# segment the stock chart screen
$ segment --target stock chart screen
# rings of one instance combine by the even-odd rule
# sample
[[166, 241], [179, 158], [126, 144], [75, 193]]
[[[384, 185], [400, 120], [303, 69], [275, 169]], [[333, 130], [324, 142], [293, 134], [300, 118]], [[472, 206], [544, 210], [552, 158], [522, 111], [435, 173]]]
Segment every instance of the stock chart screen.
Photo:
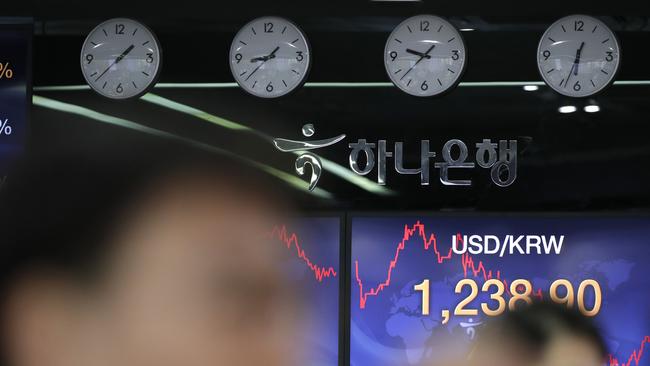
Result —
[[277, 225], [272, 231], [274, 241], [283, 252], [281, 267], [294, 282], [290, 284], [304, 303], [305, 315], [304, 313], [300, 337], [304, 341], [303, 364], [315, 366], [333, 366], [338, 364], [339, 330], [339, 295], [341, 228], [341, 217], [305, 217]]
[[4, 180], [4, 175], [9, 164], [24, 152], [27, 134], [28, 112], [31, 104], [29, 100], [31, 85], [31, 50], [32, 30], [31, 26], [27, 24], [11, 22], [7, 24], [0, 21], [0, 179]]
[[[350, 351], [351, 365], [402, 365], [433, 364], [446, 348], [445, 338], [453, 335], [468, 345], [480, 334], [480, 328], [491, 317], [500, 315], [512, 306], [539, 298], [575, 307], [586, 316], [593, 317], [604, 335], [608, 351], [607, 365], [615, 366], [650, 366], [650, 271], [647, 265], [650, 257], [650, 218], [628, 217], [538, 217], [488, 216], [484, 217], [450, 216], [356, 216], [351, 219], [351, 294]], [[494, 293], [504, 300], [495, 302]]]

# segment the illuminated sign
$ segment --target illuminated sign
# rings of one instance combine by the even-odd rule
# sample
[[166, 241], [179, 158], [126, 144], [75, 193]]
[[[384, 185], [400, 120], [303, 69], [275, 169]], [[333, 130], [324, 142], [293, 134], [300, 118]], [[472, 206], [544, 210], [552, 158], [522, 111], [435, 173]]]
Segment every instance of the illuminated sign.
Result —
[[[475, 143], [476, 150], [475, 162], [469, 161], [469, 150], [467, 144], [459, 139], [451, 139], [444, 144], [441, 151], [442, 161], [434, 162], [433, 167], [439, 170], [439, 180], [443, 185], [454, 186], [471, 186], [473, 181], [466, 179], [451, 179], [449, 175], [450, 171], [458, 169], [474, 169], [477, 165], [482, 168], [489, 169], [492, 181], [498, 186], [507, 187], [515, 182], [517, 175], [517, 140], [500, 140], [496, 143], [489, 139], [484, 139], [480, 142]], [[393, 151], [388, 150], [387, 140], [380, 140], [376, 142], [369, 142], [365, 139], [358, 139], [356, 143], [349, 143], [350, 152], [349, 159], [350, 169], [355, 173], [362, 176], [367, 175], [377, 166], [377, 185], [387, 185], [387, 159], [393, 158], [394, 168], [397, 173], [411, 175], [420, 174], [420, 184], [425, 186], [430, 184], [431, 160], [437, 156], [436, 152], [430, 151], [430, 140], [420, 140], [420, 167], [406, 168], [404, 161], [404, 142], [399, 141], [395, 142]], [[295, 165], [295, 170], [301, 176], [305, 174], [306, 165], [311, 165], [311, 172], [309, 190], [315, 189], [322, 172], [322, 163], [319, 157], [309, 151], [333, 145], [345, 139], [346, 135], [342, 134], [334, 137], [320, 140], [303, 141], [280, 138], [273, 139], [273, 143], [278, 150], [285, 152], [299, 152]], [[313, 124], [305, 124], [302, 129], [303, 136], [310, 137], [316, 132]], [[359, 159], [362, 154], [365, 162], [363, 166], [359, 163]]]

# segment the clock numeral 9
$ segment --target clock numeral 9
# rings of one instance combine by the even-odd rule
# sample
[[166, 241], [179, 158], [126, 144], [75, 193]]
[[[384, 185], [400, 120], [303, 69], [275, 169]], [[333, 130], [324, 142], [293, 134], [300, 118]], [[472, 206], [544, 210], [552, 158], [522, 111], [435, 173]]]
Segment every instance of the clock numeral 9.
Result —
[[452, 60], [458, 60], [460, 56], [459, 55], [459, 50], [452, 50]]
[[397, 56], [397, 52], [395, 51], [391, 51], [389, 54], [390, 58], [391, 56], [391, 61], [395, 61], [395, 60]]
[[613, 56], [613, 51], [607, 51], [606, 54], [606, 58], [605, 58], [607, 62], [609, 62], [613, 61], [614, 57]]
[[154, 59], [153, 58], [153, 53], [147, 53], [146, 56], [147, 54], [146, 62], [149, 63], [153, 63]]
[[237, 62], [238, 65], [241, 61], [243, 57], [241, 53], [237, 53], [235, 56], [235, 59]]
[[93, 61], [94, 57], [92, 54], [87, 54], [85, 58], [87, 62], [87, 64], [89, 64]]
[[269, 23], [264, 23], [264, 32], [267, 33], [273, 33], [273, 28], [274, 24], [271, 22], [267, 22]]
[[271, 93], [274, 89], [273, 85], [272, 85], [270, 81], [269, 84], [265, 87], [267, 88], [265, 88], [267, 92]]
[[121, 83], [119, 83], [116, 88], [116, 92], [119, 94], [123, 93], [124, 90]]
[[584, 22], [581, 20], [577, 20], [576, 22], [575, 20], [574, 27], [575, 31], [583, 31]]
[[429, 87], [425, 79], [425, 81], [422, 82], [421, 86], [421, 90], [425, 91], [428, 90]]
[[296, 55], [296, 59], [299, 63], [300, 62], [304, 60], [304, 56], [302, 51], [296, 51], [297, 57]]
[[430, 25], [429, 21], [425, 20], [421, 20], [423, 21], [420, 21], [420, 31], [425, 32], [430, 30]]
[[124, 24], [116, 24], [115, 27], [115, 34], [123, 35], [124, 33], [125, 28]]
[[543, 53], [544, 58], [545, 56], [545, 60], [548, 60], [551, 54], [552, 53], [548, 50], [545, 50]]

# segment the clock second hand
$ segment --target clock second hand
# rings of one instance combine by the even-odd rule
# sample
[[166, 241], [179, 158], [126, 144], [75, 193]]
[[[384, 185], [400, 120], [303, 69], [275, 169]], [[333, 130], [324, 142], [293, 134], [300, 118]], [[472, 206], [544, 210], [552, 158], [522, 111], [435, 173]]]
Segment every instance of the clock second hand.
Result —
[[118, 63], [132, 51], [134, 47], [133, 43], [126, 49], [108, 66], [95, 80], [95, 82], [99, 81], [100, 78], [109, 71], [111, 67], [112, 67]]
[[404, 79], [405, 76], [418, 64], [425, 58], [430, 57], [429, 54], [435, 47], [435, 44], [434, 44], [424, 53], [420, 55], [420, 57], [412, 67], [407, 70], [407, 71], [400, 79], [400, 80]]
[[253, 71], [253, 72], [246, 77], [245, 81], [248, 81], [253, 74], [267, 61], [270, 59], [275, 58], [275, 53], [279, 50], [280, 46], [277, 46], [269, 55], [265, 56], [258, 57], [251, 59], [251, 62], [259, 61], [263, 62], [257, 66]]
[[582, 50], [585, 44], [584, 40], [581, 44], [581, 46], [577, 49], [576, 54], [572, 68], [571, 68], [564, 84], [565, 88], [568, 86], [569, 79], [570, 79], [572, 74], [577, 76], [578, 72], [578, 68]]

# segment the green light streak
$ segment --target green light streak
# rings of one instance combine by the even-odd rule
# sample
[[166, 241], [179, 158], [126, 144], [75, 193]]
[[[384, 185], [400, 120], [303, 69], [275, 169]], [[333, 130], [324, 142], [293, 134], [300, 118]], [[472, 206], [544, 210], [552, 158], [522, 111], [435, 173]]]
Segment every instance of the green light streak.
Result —
[[[36, 95], [34, 95], [32, 99], [34, 105], [63, 112], [77, 115], [104, 123], [133, 130], [158, 137], [178, 141], [201, 149], [230, 157], [236, 159], [266, 172], [284, 181], [293, 187], [302, 191], [308, 192], [308, 183], [302, 180], [297, 177], [272, 167], [250, 159], [245, 158], [226, 150], [207, 144], [187, 138], [182, 137], [165, 131], [145, 126], [135, 122], [95, 111], [88, 108]], [[327, 199], [332, 199], [333, 195], [327, 191], [317, 187], [311, 193], [319, 197]]]
[[[274, 138], [262, 132], [236, 122], [225, 119], [196, 108], [150, 93], [148, 93], [140, 98], [145, 101], [195, 117], [227, 129], [249, 132], [270, 144]], [[382, 195], [389, 195], [394, 193], [391, 190], [355, 173], [332, 161], [315, 154], [321, 161], [324, 169], [341, 178], [371, 193]], [[295, 151], [294, 155], [301, 155], [305, 151]]]

